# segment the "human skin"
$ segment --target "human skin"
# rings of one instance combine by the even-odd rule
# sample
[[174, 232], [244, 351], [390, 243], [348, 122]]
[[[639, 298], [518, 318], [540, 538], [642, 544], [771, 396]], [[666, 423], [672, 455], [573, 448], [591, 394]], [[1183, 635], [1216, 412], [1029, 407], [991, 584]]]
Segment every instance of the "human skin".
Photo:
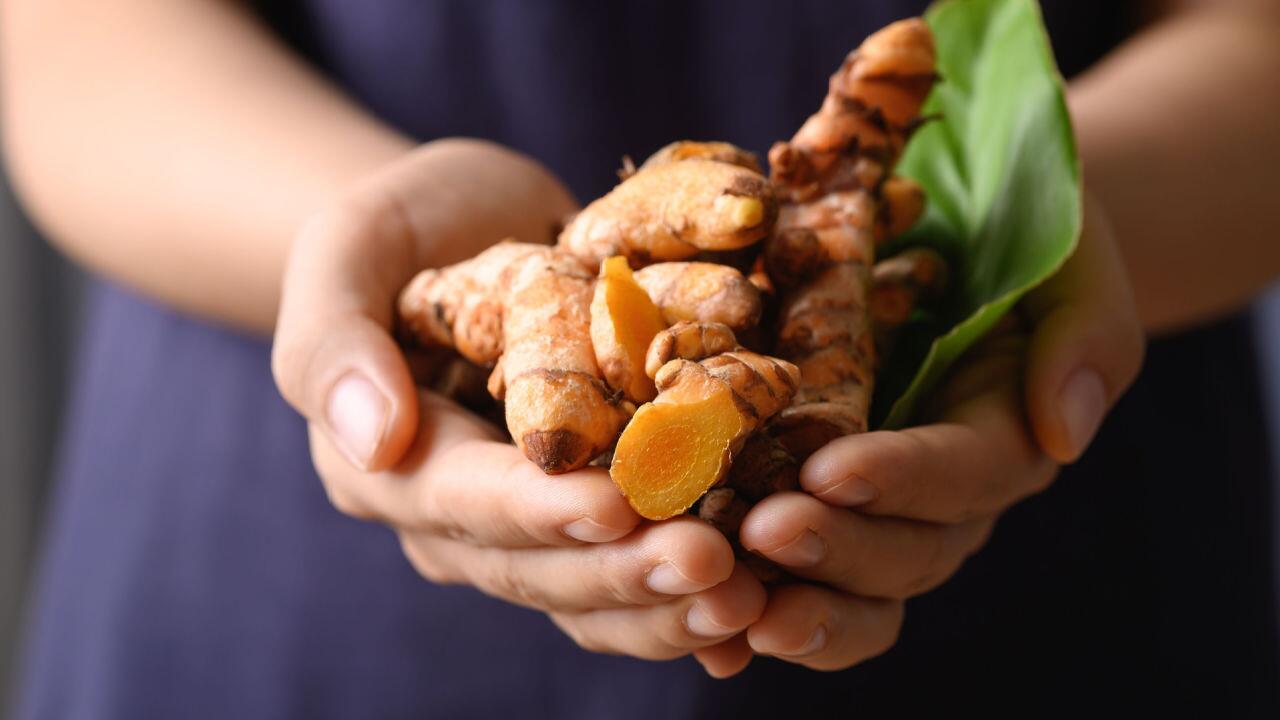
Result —
[[[394, 527], [412, 563], [430, 580], [471, 584], [486, 592], [546, 611], [579, 645], [649, 658], [695, 653], [712, 675], [732, 674], [759, 652], [822, 668], [846, 667], [891, 645], [901, 619], [901, 598], [938, 584], [983, 541], [997, 512], [1050, 482], [1057, 465], [1077, 458], [1141, 361], [1140, 320], [1149, 330], [1170, 330], [1240, 307], [1276, 275], [1280, 206], [1264, 198], [1280, 154], [1279, 99], [1270, 80], [1280, 68], [1275, 2], [1221, 3], [1211, 10], [1182, 12], [1123, 48], [1072, 86], [1070, 99], [1092, 195], [1081, 254], [1023, 305], [1029, 326], [1012, 329], [975, 359], [1009, 371], [1005, 383], [976, 390], [957, 372], [932, 423], [900, 433], [875, 433], [839, 440], [812, 457], [801, 475], [806, 494], [783, 495], [754, 509], [743, 529], [743, 542], [823, 584], [765, 589], [734, 567], [727, 542], [694, 520], [642, 526], [599, 470], [581, 470], [549, 486], [484, 424], [440, 399], [418, 393], [388, 332], [390, 301], [411, 268], [447, 264], [507, 235], [538, 240], [575, 202], [545, 168], [488, 143], [444, 139], [418, 148], [347, 99], [233, 4], [208, 0], [4, 0], [0, 5], [0, 86], [6, 159], [26, 206], [54, 242], [77, 261], [176, 307], [236, 326], [275, 333], [274, 369], [283, 394], [308, 419], [316, 467], [338, 509]], [[803, 531], [818, 535], [827, 554], [786, 557]], [[1117, 245], [1134, 284], [1132, 301]]]

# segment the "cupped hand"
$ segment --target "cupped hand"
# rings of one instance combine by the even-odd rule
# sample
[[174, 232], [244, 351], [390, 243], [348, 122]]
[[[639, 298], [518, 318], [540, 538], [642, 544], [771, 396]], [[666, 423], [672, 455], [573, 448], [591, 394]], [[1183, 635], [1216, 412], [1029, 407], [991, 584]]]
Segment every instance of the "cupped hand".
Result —
[[290, 253], [275, 340], [273, 370], [282, 395], [308, 420], [314, 465], [334, 506], [346, 514], [388, 524], [397, 534], [407, 558], [425, 578], [441, 583], [463, 583], [500, 598], [545, 611], [575, 642], [589, 649], [652, 658], [673, 658], [740, 632], [762, 612], [766, 593], [753, 576], [735, 569], [730, 544], [710, 527], [694, 519], [644, 525], [601, 469], [589, 468], [558, 476], [545, 476], [489, 424], [447, 400], [418, 390], [391, 332], [395, 296], [417, 270], [458, 261], [505, 237], [541, 242], [575, 206], [573, 199], [551, 175], [529, 159], [487, 143], [454, 140], [427, 144], [369, 178], [306, 225]]
[[742, 525], [741, 542], [806, 581], [771, 587], [765, 613], [743, 634], [696, 654], [712, 675], [728, 676], [745, 667], [753, 653], [775, 656], [816, 669], [840, 670], [883, 652], [894, 644], [903, 618], [903, 601], [940, 585], [986, 542], [999, 514], [1023, 498], [1046, 489], [1061, 466], [1082, 455], [1110, 407], [1135, 378], [1143, 360], [1144, 341], [1127, 281], [1113, 238], [1097, 207], [1090, 203], [1078, 251], [1050, 281], [1030, 294], [1020, 307], [1021, 323], [1011, 317], [957, 366], [925, 415], [927, 423], [901, 431], [880, 431], [838, 439], [814, 454], [801, 469], [801, 486], [806, 492], [773, 495], [753, 508]]

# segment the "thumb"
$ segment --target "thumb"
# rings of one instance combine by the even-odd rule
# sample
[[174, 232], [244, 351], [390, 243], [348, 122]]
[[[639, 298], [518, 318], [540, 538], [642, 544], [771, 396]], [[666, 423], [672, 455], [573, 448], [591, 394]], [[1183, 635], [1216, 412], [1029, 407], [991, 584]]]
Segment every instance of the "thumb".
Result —
[[352, 464], [363, 470], [382, 470], [396, 463], [411, 444], [418, 424], [417, 396], [409, 366], [390, 332], [395, 295], [415, 265], [402, 215], [377, 203], [350, 203], [323, 214], [308, 224], [296, 239], [287, 264], [272, 356], [273, 374], [283, 397], [311, 423], [321, 428]]
[[1098, 205], [1086, 196], [1084, 226], [1077, 250], [1056, 275], [1029, 295], [1022, 305], [1033, 324], [1026, 380], [1026, 399], [1032, 427], [1041, 448], [1057, 462], [1068, 463], [1081, 457], [1109, 409], [1135, 379], [1142, 364], [1145, 342], [1120, 254]]

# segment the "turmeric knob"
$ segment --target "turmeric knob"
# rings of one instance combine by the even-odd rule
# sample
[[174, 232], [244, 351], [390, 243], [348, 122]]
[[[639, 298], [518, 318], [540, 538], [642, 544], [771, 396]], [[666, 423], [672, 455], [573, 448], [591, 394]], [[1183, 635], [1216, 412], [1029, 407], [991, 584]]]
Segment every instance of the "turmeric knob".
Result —
[[687, 259], [702, 251], [734, 250], [755, 244], [767, 235], [777, 212], [772, 187], [760, 173], [733, 164], [698, 158], [647, 165], [579, 213], [558, 238], [560, 247], [593, 267], [610, 256], [623, 255], [636, 267], [658, 261]]
[[684, 321], [715, 322], [725, 324], [735, 332], [740, 332], [753, 328], [759, 321], [762, 311], [762, 302], [759, 290], [740, 272], [731, 266], [704, 262], [671, 262], [651, 265], [636, 272], [635, 279], [658, 307], [667, 323], [672, 324]]
[[798, 369], [789, 363], [739, 349], [697, 362], [681, 359], [671, 360], [657, 372], [658, 398], [638, 410], [619, 438], [611, 467], [611, 477], [638, 513], [649, 519], [662, 520], [684, 512], [727, 473], [734, 455], [753, 432], [791, 401], [800, 378]]

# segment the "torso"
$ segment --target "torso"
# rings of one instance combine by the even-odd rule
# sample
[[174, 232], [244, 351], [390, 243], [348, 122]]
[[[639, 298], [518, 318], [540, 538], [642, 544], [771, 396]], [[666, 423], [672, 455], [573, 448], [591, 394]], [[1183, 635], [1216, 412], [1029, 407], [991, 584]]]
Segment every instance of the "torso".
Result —
[[[1109, 421], [1093, 451], [1049, 491], [1009, 512], [986, 549], [946, 586], [909, 604], [902, 640], [890, 654], [843, 673], [818, 674], [762, 658], [732, 682], [710, 681], [691, 660], [657, 664], [580, 652], [541, 615], [499, 603], [465, 588], [434, 588], [414, 576], [388, 530], [341, 517], [328, 504], [310, 467], [304, 426], [274, 393], [266, 344], [191, 320], [104, 286], [96, 294], [33, 628], [22, 717], [256, 717], [793, 717], [798, 712], [914, 716], [971, 707], [1004, 708], [1035, 717], [1094, 707], [1104, 692], [1143, 708], [1263, 711], [1274, 706], [1276, 668], [1268, 560], [1264, 438], [1241, 425], [1261, 426], [1247, 334], [1239, 322], [1153, 346], [1145, 376]], [[311, 0], [270, 3], [265, 9], [294, 44], [379, 115], [416, 136], [481, 135], [539, 157], [586, 200], [608, 190], [621, 155], [640, 157], [676, 137], [725, 139], [759, 151], [796, 128], [821, 98], [828, 73], [867, 32], [924, 6], [914, 2], [452, 2]], [[1129, 26], [1126, 3], [1046, 2], [1046, 12], [1066, 71], [1079, 70], [1123, 35]]]

